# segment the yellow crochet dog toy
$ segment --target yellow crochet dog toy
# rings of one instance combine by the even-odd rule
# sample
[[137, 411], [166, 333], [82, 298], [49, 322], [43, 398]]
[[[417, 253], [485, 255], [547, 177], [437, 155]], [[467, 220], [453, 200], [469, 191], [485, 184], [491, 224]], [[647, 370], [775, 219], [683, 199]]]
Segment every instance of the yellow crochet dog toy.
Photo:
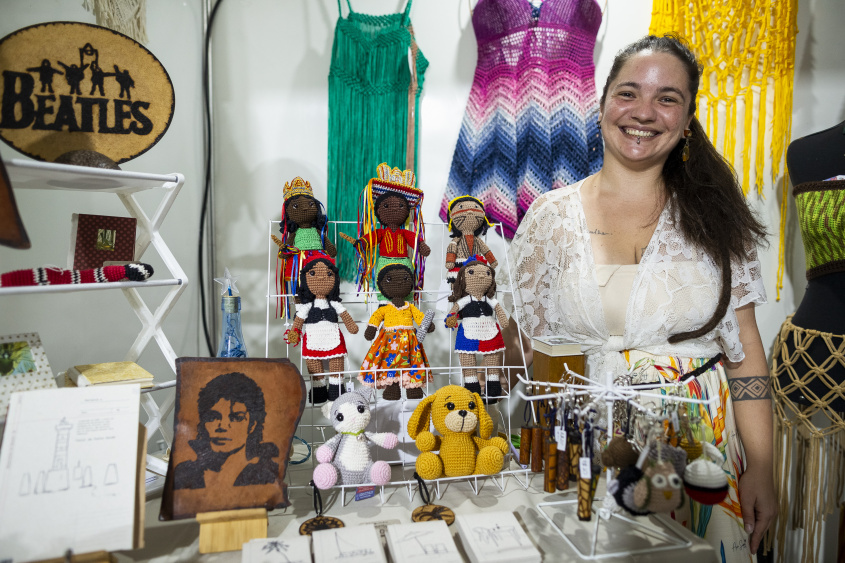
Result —
[[[417, 473], [424, 479], [429, 480], [444, 476], [451, 477], [478, 474], [490, 475], [499, 472], [503, 467], [504, 455], [508, 450], [507, 442], [501, 437], [488, 438], [493, 429], [493, 422], [485, 410], [480, 395], [457, 385], [449, 385], [440, 389], [420, 402], [408, 422], [408, 435], [414, 439], [421, 453], [416, 462]], [[430, 420], [441, 436], [436, 436], [429, 431]], [[439, 455], [433, 452], [439, 450]]]

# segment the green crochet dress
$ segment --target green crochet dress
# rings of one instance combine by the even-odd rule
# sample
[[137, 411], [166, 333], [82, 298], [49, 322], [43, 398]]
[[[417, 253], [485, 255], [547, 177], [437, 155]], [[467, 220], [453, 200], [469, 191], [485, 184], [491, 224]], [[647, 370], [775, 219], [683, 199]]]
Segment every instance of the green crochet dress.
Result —
[[[361, 192], [371, 178], [375, 177], [377, 166], [383, 162], [399, 168], [416, 170], [419, 101], [428, 62], [416, 46], [409, 17], [412, 0], [408, 0], [404, 11], [396, 14], [371, 15], [354, 12], [348, 0], [349, 14], [343, 19], [341, 4], [338, 0], [339, 18], [336, 24], [329, 77], [328, 174], [328, 216], [337, 221], [352, 222], [339, 225], [339, 230], [357, 239], [356, 223]], [[352, 245], [339, 240], [337, 262], [342, 278], [353, 280], [358, 267]], [[413, 73], [409, 62], [409, 51], [415, 63]]]

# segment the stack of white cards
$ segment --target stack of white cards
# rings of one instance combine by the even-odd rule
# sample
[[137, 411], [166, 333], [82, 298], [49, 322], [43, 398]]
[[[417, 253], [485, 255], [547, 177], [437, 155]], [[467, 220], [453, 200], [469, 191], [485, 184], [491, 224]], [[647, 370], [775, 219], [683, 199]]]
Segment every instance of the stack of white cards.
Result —
[[366, 525], [315, 531], [312, 536], [315, 563], [387, 563], [381, 541], [374, 525]]
[[446, 523], [440, 520], [433, 521], [390, 525], [387, 529], [387, 538], [388, 546], [393, 562], [429, 562], [436, 558], [437, 563], [462, 563], [463, 560], [456, 546], [450, 531]]
[[541, 555], [521, 526], [512, 512], [487, 512], [472, 514], [460, 514], [456, 516], [455, 524], [458, 528], [459, 535], [469, 558], [474, 563], [514, 563], [541, 562]]

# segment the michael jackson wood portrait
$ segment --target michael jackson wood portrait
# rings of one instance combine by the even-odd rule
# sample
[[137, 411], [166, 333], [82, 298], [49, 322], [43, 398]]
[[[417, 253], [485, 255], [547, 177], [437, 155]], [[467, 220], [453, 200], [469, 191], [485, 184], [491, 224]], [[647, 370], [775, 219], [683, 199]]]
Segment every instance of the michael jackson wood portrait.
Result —
[[165, 519], [190, 517], [200, 512], [263, 507], [269, 510], [288, 506], [287, 487], [284, 480], [293, 435], [304, 408], [304, 382], [295, 367], [285, 359], [178, 358], [177, 363], [177, 399], [174, 440], [160, 518]]

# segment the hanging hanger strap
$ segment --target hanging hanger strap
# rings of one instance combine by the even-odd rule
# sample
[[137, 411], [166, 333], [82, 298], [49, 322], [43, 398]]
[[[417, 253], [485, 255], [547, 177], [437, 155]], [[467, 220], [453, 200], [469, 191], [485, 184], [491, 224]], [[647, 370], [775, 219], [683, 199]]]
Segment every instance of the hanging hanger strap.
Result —
[[313, 493], [313, 498], [314, 508], [317, 516], [321, 516], [323, 511], [323, 505], [321, 496], [319, 490], [316, 486], [313, 480], [308, 483], [312, 487]]
[[[341, 0], [337, 0], [339, 14], [342, 18], [342, 9]], [[347, 4], [349, 12], [352, 13], [353, 11], [351, 4], [351, 0], [347, 0]]]
[[426, 505], [431, 504], [429, 492], [425, 483], [415, 470], [413, 476], [417, 481], [419, 485], [419, 489], [422, 501]]

